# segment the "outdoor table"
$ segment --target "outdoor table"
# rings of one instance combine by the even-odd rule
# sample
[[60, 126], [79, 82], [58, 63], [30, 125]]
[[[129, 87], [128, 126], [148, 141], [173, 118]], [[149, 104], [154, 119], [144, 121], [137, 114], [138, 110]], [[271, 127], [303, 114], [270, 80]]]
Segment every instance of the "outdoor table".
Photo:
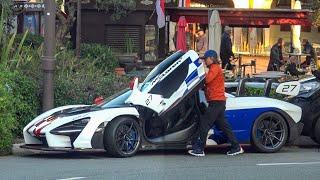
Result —
[[264, 72], [257, 73], [260, 74], [274, 75], [284, 76], [287, 75], [283, 72], [279, 71], [266, 71]]
[[298, 63], [298, 67], [302, 66], [301, 65], [301, 56], [312, 56], [310, 54], [302, 53], [285, 53], [286, 55], [293, 56], [297, 56]]
[[239, 59], [238, 62], [238, 74], [242, 75], [241, 74], [241, 70], [242, 58], [243, 55], [250, 55], [250, 52], [236, 52], [233, 54], [238, 55]]
[[257, 74], [252, 76], [255, 78], [259, 78], [270, 79], [278, 79], [284, 77], [282, 76], [277, 75], [273, 75], [271, 74], [272, 75], [265, 74]]
[[283, 72], [275, 71], [268, 71], [266, 72], [262, 72], [258, 74], [253, 74], [253, 77], [257, 78], [272, 79], [278, 79], [283, 77], [287, 75]]

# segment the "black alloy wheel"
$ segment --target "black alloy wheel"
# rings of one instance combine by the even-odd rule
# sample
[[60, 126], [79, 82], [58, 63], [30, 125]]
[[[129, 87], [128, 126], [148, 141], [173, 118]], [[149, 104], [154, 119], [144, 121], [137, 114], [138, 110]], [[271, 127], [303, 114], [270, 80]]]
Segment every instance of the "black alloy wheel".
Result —
[[280, 115], [274, 112], [268, 112], [263, 114], [256, 120], [252, 129], [252, 144], [258, 152], [263, 152], [270, 153], [279, 151], [283, 146], [286, 143], [288, 135], [288, 129], [287, 124], [283, 117]]
[[108, 123], [108, 124], [105, 129], [104, 136], [104, 143], [105, 149], [107, 153], [113, 156], [120, 157], [128, 157], [132, 156], [139, 150], [141, 142], [141, 132], [140, 128], [138, 124], [133, 118], [127, 117], [120, 117], [116, 119], [115, 119]]

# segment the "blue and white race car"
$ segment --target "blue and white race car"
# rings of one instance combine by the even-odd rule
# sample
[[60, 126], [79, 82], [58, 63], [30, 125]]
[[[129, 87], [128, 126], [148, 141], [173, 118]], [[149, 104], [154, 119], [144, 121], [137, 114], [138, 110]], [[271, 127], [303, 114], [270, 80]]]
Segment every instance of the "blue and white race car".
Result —
[[[38, 116], [25, 127], [23, 131], [25, 143], [22, 147], [27, 148], [45, 150], [62, 150], [105, 149], [108, 154], [119, 157], [126, 157], [133, 156], [138, 150], [185, 148], [197, 131], [200, 116], [206, 108], [206, 102], [202, 90], [205, 73], [204, 66], [199, 58], [197, 53], [191, 50], [185, 53], [179, 51], [170, 56], [154, 68], [143, 82], [139, 84], [136, 78], [130, 88], [123, 91], [97, 105], [74, 105], [59, 107], [46, 112]], [[275, 152], [281, 149], [285, 143], [294, 140], [300, 133], [302, 129], [301, 118], [301, 108], [290, 103], [265, 97], [236, 97], [227, 93], [226, 116], [230, 123], [236, 136], [241, 143], [250, 143], [260, 152]], [[212, 127], [208, 135], [208, 145], [227, 143], [227, 140], [217, 127]]]

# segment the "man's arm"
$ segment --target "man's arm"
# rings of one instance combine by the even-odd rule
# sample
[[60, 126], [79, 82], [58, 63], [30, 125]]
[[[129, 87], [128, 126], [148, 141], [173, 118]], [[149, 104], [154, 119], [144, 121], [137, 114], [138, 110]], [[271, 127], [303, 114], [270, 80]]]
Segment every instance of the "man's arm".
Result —
[[208, 84], [209, 83], [216, 78], [218, 74], [218, 70], [213, 68], [210, 68], [207, 74], [206, 73], [205, 83]]
[[280, 57], [279, 50], [276, 48], [272, 48], [271, 51], [271, 56], [274, 63], [279, 64], [280, 64], [280, 59], [279, 55]]
[[227, 44], [226, 46], [227, 48], [227, 54], [231, 56], [235, 56], [234, 55], [232, 51], [232, 43], [230, 38], [228, 38], [227, 42], [226, 40]]

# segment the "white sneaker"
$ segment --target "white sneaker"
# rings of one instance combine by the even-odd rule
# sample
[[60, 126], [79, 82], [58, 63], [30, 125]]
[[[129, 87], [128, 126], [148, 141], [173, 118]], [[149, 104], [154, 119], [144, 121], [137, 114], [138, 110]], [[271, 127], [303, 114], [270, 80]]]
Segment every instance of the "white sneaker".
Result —
[[190, 150], [187, 152], [191, 155], [198, 157], [204, 157], [205, 155], [204, 151], [200, 151]]
[[227, 155], [233, 156], [238, 155], [244, 153], [244, 151], [242, 147], [240, 146], [236, 148], [231, 148], [231, 150], [227, 152]]

